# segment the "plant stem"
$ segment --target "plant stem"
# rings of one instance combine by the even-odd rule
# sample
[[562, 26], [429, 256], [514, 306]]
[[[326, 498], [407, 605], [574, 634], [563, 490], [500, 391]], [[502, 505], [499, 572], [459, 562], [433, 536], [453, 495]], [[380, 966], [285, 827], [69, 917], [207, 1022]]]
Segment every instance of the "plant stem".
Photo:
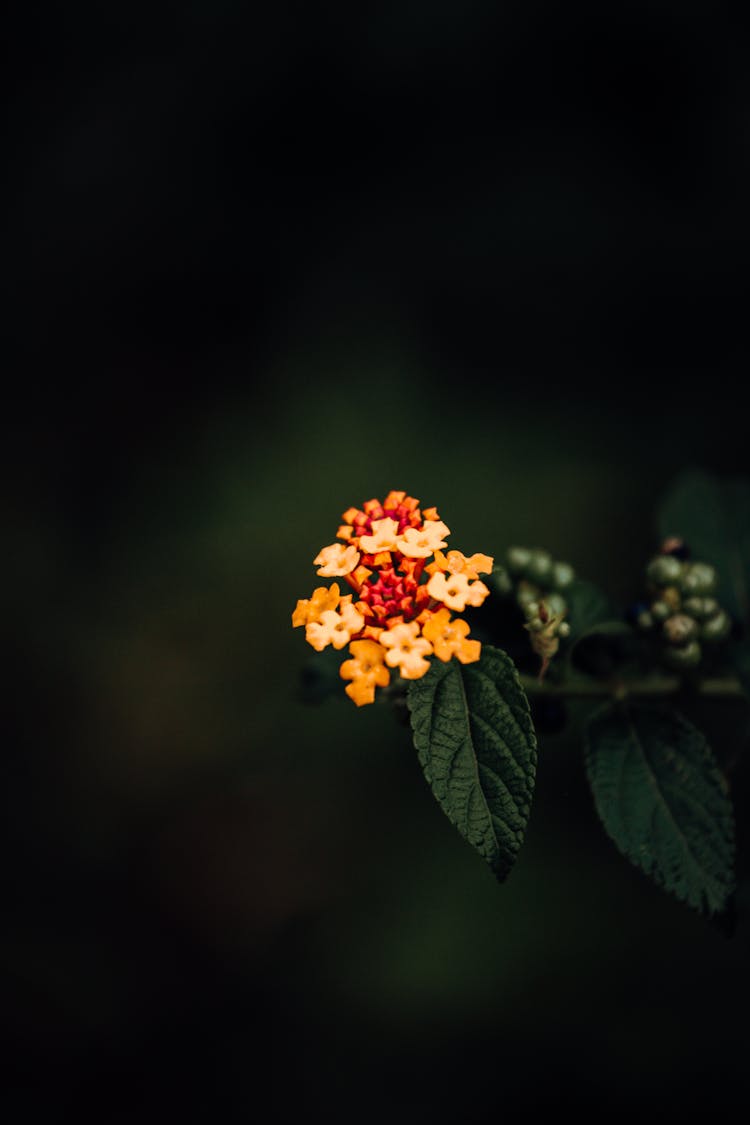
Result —
[[740, 698], [745, 694], [738, 680], [732, 678], [722, 679], [705, 679], [693, 685], [687, 685], [678, 677], [656, 677], [629, 681], [625, 680], [557, 683], [546, 681], [540, 683], [537, 678], [527, 675], [520, 675], [521, 684], [528, 695], [553, 698], [592, 698], [611, 697], [620, 699], [631, 696], [642, 697], [663, 697], [680, 694], [685, 689], [705, 698]]

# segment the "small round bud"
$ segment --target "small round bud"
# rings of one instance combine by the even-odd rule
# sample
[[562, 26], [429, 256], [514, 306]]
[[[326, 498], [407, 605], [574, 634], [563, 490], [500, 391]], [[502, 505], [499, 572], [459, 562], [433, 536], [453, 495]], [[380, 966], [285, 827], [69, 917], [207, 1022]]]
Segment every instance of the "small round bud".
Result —
[[665, 664], [677, 670], [687, 669], [697, 667], [701, 658], [701, 647], [697, 640], [691, 640], [686, 645], [679, 647], [670, 647], [663, 649], [662, 658]]
[[537, 618], [539, 614], [539, 603], [535, 600], [526, 602], [523, 607], [526, 614], [529, 619]]
[[559, 624], [557, 631], [560, 638], [564, 638], [568, 637], [571, 631], [569, 623], [564, 621]]
[[549, 585], [552, 577], [553, 561], [549, 553], [543, 550], [534, 550], [532, 553], [526, 569], [526, 573], [531, 580], [542, 585]]
[[519, 604], [523, 610], [531, 603], [537, 601], [539, 594], [538, 588], [525, 580], [521, 580], [518, 585], [517, 593], [516, 595]]
[[707, 642], [716, 642], [721, 641], [727, 638], [731, 631], [731, 621], [728, 614], [722, 609], [719, 609], [713, 616], [703, 622], [701, 630], [701, 638]]
[[654, 624], [654, 619], [651, 613], [647, 610], [642, 610], [636, 615], [635, 622], [637, 627], [642, 630], [647, 631], [653, 628]]
[[530, 560], [532, 552], [529, 548], [513, 546], [508, 549], [506, 556], [507, 567], [511, 575], [517, 576], [525, 572]]
[[659, 555], [652, 559], [647, 568], [647, 576], [650, 582], [659, 587], [668, 586], [680, 580], [683, 570], [683, 563], [678, 559], [670, 555]]
[[660, 591], [660, 597], [670, 608], [672, 612], [677, 612], [681, 606], [681, 598], [679, 590], [674, 586], [669, 586]]
[[494, 586], [496, 591], [502, 596], [506, 596], [512, 593], [513, 588], [513, 584], [506, 568], [499, 564], [494, 566], [491, 575], [491, 582]]
[[704, 621], [716, 614], [720, 607], [718, 601], [712, 597], [692, 597], [685, 599], [682, 607], [684, 611], [688, 613], [699, 621]]
[[571, 585], [575, 578], [575, 572], [572, 566], [568, 563], [559, 561], [554, 563], [552, 569], [552, 585], [554, 589], [561, 591]]
[[551, 615], [561, 616], [567, 612], [567, 603], [564, 597], [556, 591], [552, 591], [545, 594], [543, 600], [548, 610]]
[[680, 584], [684, 594], [701, 596], [712, 594], [716, 585], [716, 570], [708, 564], [699, 562], [694, 562], [687, 565], [682, 576]]
[[533, 632], [541, 632], [545, 628], [545, 624], [539, 616], [533, 616], [528, 623], [528, 628]]
[[698, 624], [693, 618], [683, 613], [679, 613], [668, 618], [663, 625], [663, 632], [669, 644], [674, 645], [683, 645], [697, 636], [698, 632]]
[[651, 614], [655, 622], [660, 623], [666, 620], [672, 614], [672, 608], [666, 601], [658, 600], [651, 605]]

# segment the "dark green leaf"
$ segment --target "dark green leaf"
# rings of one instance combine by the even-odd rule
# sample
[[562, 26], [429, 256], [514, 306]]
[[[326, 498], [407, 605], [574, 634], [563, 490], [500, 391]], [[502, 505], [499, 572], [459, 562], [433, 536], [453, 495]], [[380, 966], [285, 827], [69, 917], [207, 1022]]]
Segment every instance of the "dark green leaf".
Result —
[[725, 780], [702, 733], [677, 712], [623, 704], [608, 705], [591, 717], [586, 734], [586, 768], [598, 813], [606, 830], [621, 851], [657, 883], [694, 908], [711, 913], [723, 910], [733, 886], [734, 824]]
[[696, 470], [689, 470], [677, 479], [662, 502], [658, 515], [658, 530], [662, 537], [679, 536], [688, 544], [692, 557], [712, 564], [717, 570], [719, 582], [717, 596], [728, 611], [740, 620], [747, 620], [750, 613], [750, 478], [722, 478]]
[[446, 815], [470, 844], [481, 854], [501, 881], [509, 874], [522, 842], [530, 810], [536, 770], [536, 741], [527, 701], [511, 659], [501, 651], [484, 644], [479, 662], [462, 665], [454, 659], [447, 663], [434, 659], [429, 673], [410, 684], [408, 698], [414, 741], [425, 776]]

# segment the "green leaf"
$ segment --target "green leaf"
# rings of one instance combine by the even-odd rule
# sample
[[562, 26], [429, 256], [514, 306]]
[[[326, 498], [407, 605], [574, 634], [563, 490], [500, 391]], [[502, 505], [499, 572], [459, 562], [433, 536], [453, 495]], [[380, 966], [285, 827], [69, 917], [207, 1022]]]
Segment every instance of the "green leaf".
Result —
[[658, 515], [658, 529], [661, 537], [678, 536], [685, 540], [694, 558], [710, 563], [716, 568], [719, 582], [717, 596], [728, 611], [740, 620], [747, 620], [750, 613], [750, 478], [723, 478], [696, 470], [690, 470], [679, 476], [662, 502]]
[[446, 664], [434, 658], [429, 673], [409, 685], [408, 698], [414, 741], [425, 776], [444, 812], [462, 835], [484, 858], [500, 881], [506, 879], [522, 843], [530, 811], [536, 768], [536, 741], [527, 700], [512, 661], [503, 651], [484, 644], [479, 662], [463, 665], [453, 659]]
[[710, 913], [723, 909], [733, 888], [734, 825], [732, 808], [723, 776], [702, 733], [676, 711], [620, 704], [609, 704], [590, 718], [586, 734], [586, 767], [597, 810], [605, 828], [622, 853], [669, 892], [696, 909]]

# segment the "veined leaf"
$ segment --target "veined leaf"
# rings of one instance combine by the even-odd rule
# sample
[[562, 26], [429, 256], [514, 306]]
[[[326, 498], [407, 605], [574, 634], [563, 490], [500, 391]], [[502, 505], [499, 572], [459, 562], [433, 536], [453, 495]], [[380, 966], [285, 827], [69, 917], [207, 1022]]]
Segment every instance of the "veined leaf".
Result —
[[606, 830], [621, 851], [658, 884], [695, 909], [711, 913], [722, 910], [733, 887], [734, 821], [725, 780], [702, 733], [677, 712], [614, 703], [600, 710], [590, 720], [586, 734], [586, 767], [597, 810]]
[[464, 665], [453, 659], [446, 664], [434, 658], [430, 671], [409, 686], [408, 701], [415, 744], [425, 776], [444, 812], [462, 835], [484, 858], [500, 881], [506, 879], [521, 845], [529, 815], [536, 771], [536, 741], [527, 700], [511, 659], [502, 651], [483, 644], [480, 661]]
[[657, 517], [660, 536], [681, 536], [688, 545], [694, 557], [711, 564], [716, 568], [719, 581], [717, 597], [730, 613], [741, 620], [747, 620], [750, 615], [750, 478], [722, 478], [695, 470], [681, 474], [664, 499]]

